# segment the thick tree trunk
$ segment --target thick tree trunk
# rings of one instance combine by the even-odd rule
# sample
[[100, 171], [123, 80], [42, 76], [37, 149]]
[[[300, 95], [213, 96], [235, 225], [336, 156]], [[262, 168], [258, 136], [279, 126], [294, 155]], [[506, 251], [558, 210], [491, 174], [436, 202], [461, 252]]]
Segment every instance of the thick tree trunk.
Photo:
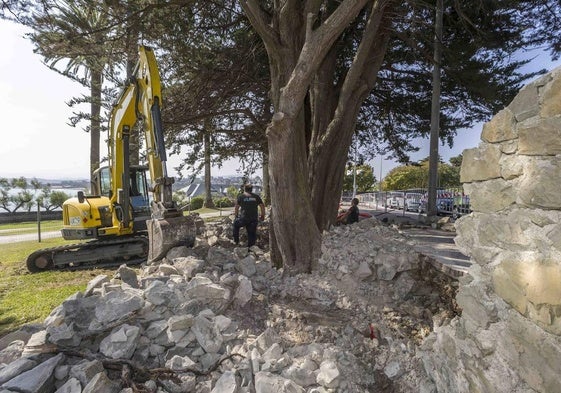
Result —
[[212, 199], [211, 186], [211, 148], [210, 127], [205, 123], [204, 142], [204, 165], [205, 187], [205, 197], [204, 206], [208, 208], [216, 208]]
[[[333, 79], [336, 74], [337, 52], [334, 48], [329, 52], [317, 73], [310, 88], [310, 108], [311, 116], [308, 164], [309, 162], [312, 206], [317, 226], [321, 230], [328, 228], [335, 221], [340, 201], [344, 170], [347, 159], [348, 151], [346, 137], [343, 141], [343, 130], [335, 130], [330, 126], [335, 115], [342, 86], [342, 81], [337, 85], [333, 85]], [[346, 106], [350, 104], [346, 102], [342, 104]]]
[[274, 3], [272, 17], [261, 9], [258, 0], [241, 0], [241, 6], [263, 40], [269, 57], [271, 80], [271, 97], [275, 111], [272, 121], [267, 130], [269, 150], [269, 166], [273, 232], [271, 238], [275, 243], [270, 248], [276, 252], [277, 247], [287, 274], [310, 272], [316, 265], [321, 252], [321, 237], [313, 215], [307, 158], [308, 148], [306, 133], [304, 102], [312, 79], [332, 46], [348, 24], [357, 16], [368, 0], [344, 0], [338, 3], [327, 19], [315, 26], [322, 4], [316, 1], [290, 0]]
[[320, 233], [311, 215], [310, 189], [308, 181], [308, 172], [305, 147], [302, 114], [296, 119], [289, 118], [281, 112], [276, 112], [268, 129], [269, 153], [270, 179], [274, 238], [283, 262], [285, 273], [290, 274], [309, 272], [314, 268], [321, 252], [321, 242]]
[[317, 225], [320, 230], [327, 229], [336, 220], [341, 193], [345, 168], [348, 158], [348, 149], [351, 144], [357, 118], [362, 104], [374, 86], [383, 61], [389, 37], [389, 22], [385, 5], [380, 5], [372, 10], [362, 40], [352, 64], [341, 83], [334, 86], [332, 82], [335, 77], [335, 63], [332, 52], [327, 56], [317, 74], [315, 83], [310, 90], [311, 99], [312, 127], [309, 150], [309, 161], [312, 204]]
[[100, 118], [102, 94], [102, 72], [92, 68], [91, 71], [91, 109], [90, 132], [90, 181], [93, 185], [93, 172], [98, 169], [100, 165], [100, 140], [101, 120]]

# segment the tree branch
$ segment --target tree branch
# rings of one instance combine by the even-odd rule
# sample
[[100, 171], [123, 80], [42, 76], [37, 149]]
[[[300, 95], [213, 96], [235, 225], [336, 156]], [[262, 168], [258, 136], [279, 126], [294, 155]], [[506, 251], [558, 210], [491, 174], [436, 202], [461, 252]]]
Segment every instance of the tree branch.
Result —
[[283, 90], [283, 94], [291, 95], [293, 99], [286, 103], [291, 107], [282, 109], [290, 113], [293, 117], [299, 108], [298, 104], [305, 95], [307, 91], [311, 78], [337, 38], [355, 17], [369, 0], [344, 0], [322, 25], [307, 35], [297, 63], [293, 71], [291, 76]]
[[269, 48], [269, 52], [272, 53], [276, 50], [280, 44], [278, 38], [273, 30], [269, 26], [266, 21], [267, 17], [260, 7], [256, 0], [241, 0], [240, 4], [251, 24], [262, 39], [266, 47]]

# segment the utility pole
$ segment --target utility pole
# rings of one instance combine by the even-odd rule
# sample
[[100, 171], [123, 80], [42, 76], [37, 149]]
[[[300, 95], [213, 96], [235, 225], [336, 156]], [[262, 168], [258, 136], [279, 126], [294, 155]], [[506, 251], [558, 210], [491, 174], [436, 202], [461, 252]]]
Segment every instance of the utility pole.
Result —
[[381, 193], [382, 189], [382, 172], [383, 158], [383, 154], [381, 154], [380, 157], [380, 169], [379, 186], [379, 190]]
[[440, 122], [440, 103], [441, 81], [441, 67], [440, 67], [442, 55], [441, 50], [443, 23], [443, 0], [437, 0], [436, 8], [435, 25], [434, 51], [433, 84], [431, 114], [430, 146], [429, 161], [429, 186], [428, 193], [427, 216], [432, 217], [437, 216], [437, 208], [436, 204], [437, 188], [438, 150]]

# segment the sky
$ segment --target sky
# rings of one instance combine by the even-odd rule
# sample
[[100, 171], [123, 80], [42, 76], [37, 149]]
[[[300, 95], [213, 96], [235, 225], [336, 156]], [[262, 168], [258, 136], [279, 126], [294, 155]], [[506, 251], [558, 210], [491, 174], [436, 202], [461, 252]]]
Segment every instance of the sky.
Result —
[[[23, 176], [29, 179], [35, 178], [50, 179], [89, 179], [89, 151], [90, 141], [89, 134], [82, 130], [82, 125], [75, 127], [69, 125], [69, 118], [74, 110], [66, 104], [71, 98], [87, 93], [84, 87], [53, 71], [43, 64], [41, 56], [33, 54], [33, 46], [24, 36], [26, 29], [9, 21], [0, 20], [0, 36], [3, 42], [3, 50], [0, 59], [0, 107], [1, 121], [0, 134], [2, 138], [0, 145], [0, 177], [10, 178]], [[475, 147], [479, 144], [482, 124], [478, 124], [471, 129], [459, 130], [453, 149], [440, 145], [439, 153], [446, 162], [451, 157], [461, 154], [464, 149]], [[370, 162], [376, 177], [385, 176], [387, 172], [399, 164], [379, 156]], [[213, 176], [239, 175], [237, 161], [230, 161], [220, 169], [214, 167], [212, 171]], [[429, 156], [429, 139], [420, 139], [415, 142], [421, 150], [410, 157], [414, 162]], [[551, 63], [544, 55], [532, 62], [532, 67], [552, 69], [561, 64], [561, 61]], [[170, 156], [168, 160], [168, 171], [171, 176], [177, 176], [173, 168], [178, 164], [178, 157]], [[184, 177], [189, 175], [183, 172]]]

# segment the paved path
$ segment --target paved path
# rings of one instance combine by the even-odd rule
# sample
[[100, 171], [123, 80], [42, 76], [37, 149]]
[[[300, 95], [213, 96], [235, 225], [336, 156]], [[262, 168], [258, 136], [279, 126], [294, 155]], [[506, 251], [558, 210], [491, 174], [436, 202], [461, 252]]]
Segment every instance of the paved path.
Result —
[[[0, 244], [6, 244], [19, 242], [30, 241], [38, 241], [38, 236], [37, 231], [33, 233], [26, 233], [11, 235], [0, 236]], [[45, 239], [61, 237], [61, 231], [49, 231], [47, 232], [41, 232], [41, 239]]]
[[447, 274], [456, 277], [464, 275], [467, 271], [471, 263], [469, 258], [460, 252], [454, 242], [455, 233], [446, 231], [438, 230], [430, 228], [413, 228], [405, 228], [402, 230], [405, 235], [413, 239], [417, 242], [415, 249], [420, 253], [428, 257], [434, 261], [433, 265], [443, 271]]
[[404, 212], [400, 210], [370, 209], [363, 207], [360, 212], [368, 212], [372, 214], [377, 218], [381, 220], [385, 219], [396, 224], [404, 235], [415, 241], [415, 249], [421, 254], [426, 256], [434, 266], [448, 275], [456, 278], [465, 274], [471, 264], [469, 257], [461, 253], [455, 244], [454, 239], [457, 233], [449, 231], [436, 229], [432, 228], [421, 221], [418, 213]]

